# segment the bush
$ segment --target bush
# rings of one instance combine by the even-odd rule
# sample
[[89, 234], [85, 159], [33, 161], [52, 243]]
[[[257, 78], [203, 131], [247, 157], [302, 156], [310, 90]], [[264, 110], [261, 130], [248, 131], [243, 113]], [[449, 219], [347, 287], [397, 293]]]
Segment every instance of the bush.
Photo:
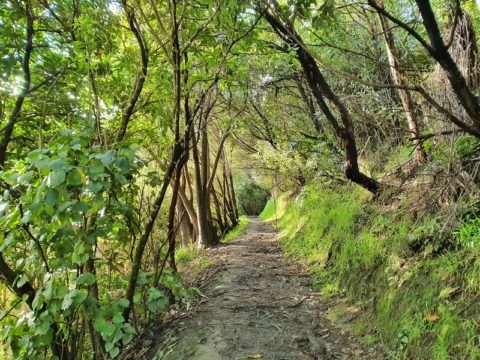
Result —
[[254, 182], [247, 182], [242, 184], [241, 184], [237, 190], [237, 198], [239, 207], [241, 212], [246, 215], [259, 215], [265, 206], [270, 196], [270, 192], [261, 186]]

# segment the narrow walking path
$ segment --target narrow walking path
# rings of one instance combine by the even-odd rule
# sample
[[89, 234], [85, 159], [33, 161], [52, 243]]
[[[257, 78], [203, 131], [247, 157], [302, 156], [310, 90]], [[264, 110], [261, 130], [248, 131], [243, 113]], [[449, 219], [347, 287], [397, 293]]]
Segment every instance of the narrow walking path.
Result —
[[278, 360], [305, 359], [379, 359], [372, 353], [363, 349], [342, 330], [334, 326], [326, 319], [325, 310], [327, 306], [316, 293], [309, 289], [309, 277], [294, 264], [290, 264], [284, 259], [276, 241], [277, 235], [271, 225], [263, 223], [258, 218], [251, 218], [246, 233], [225, 247], [225, 267], [203, 291], [205, 298], [195, 308], [188, 317], [173, 321], [169, 326], [170, 338], [176, 339], [176, 345], [169, 350], [163, 349], [167, 360], [225, 360], [256, 359]]

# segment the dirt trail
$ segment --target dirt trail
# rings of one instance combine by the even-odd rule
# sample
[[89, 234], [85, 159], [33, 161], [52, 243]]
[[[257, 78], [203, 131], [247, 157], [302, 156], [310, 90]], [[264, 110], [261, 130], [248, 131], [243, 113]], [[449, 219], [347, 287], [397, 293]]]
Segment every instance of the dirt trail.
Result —
[[205, 297], [194, 309], [188, 317], [175, 320], [170, 324], [163, 336], [176, 339], [176, 345], [169, 349], [163, 349], [167, 360], [229, 360], [252, 359], [280, 360], [303, 359], [379, 359], [371, 352], [364, 349], [342, 330], [334, 326], [326, 317], [325, 311], [327, 306], [318, 295], [308, 288], [309, 278], [294, 264], [289, 264], [283, 257], [276, 241], [277, 235], [271, 225], [263, 223], [258, 218], [251, 218], [246, 233], [230, 243], [222, 249], [225, 254], [225, 267], [202, 292]]

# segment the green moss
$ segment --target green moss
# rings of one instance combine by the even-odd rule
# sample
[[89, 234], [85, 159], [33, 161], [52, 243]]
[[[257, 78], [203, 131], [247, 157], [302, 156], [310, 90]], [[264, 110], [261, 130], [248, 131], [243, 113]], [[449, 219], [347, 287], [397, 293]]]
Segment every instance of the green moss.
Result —
[[[368, 200], [369, 196], [362, 189], [344, 187], [333, 190], [317, 184], [311, 184], [295, 198], [285, 193], [275, 199], [270, 199], [261, 215], [263, 219], [272, 220], [277, 216], [279, 226], [282, 230], [280, 240], [286, 255], [301, 259], [310, 269], [314, 277], [313, 286], [317, 287], [325, 297], [344, 295], [351, 301], [363, 306], [363, 322], [358, 327], [369, 336], [368, 341], [372, 342], [373, 335], [390, 349], [389, 358], [440, 359], [480, 359], [480, 307], [475, 300], [480, 287], [480, 220], [476, 217], [467, 218], [450, 234], [438, 233], [441, 223], [438, 218], [427, 217], [422, 221], [413, 221], [406, 210], [390, 213], [379, 205]], [[419, 242], [424, 246], [417, 253], [411, 249], [412, 241]]]

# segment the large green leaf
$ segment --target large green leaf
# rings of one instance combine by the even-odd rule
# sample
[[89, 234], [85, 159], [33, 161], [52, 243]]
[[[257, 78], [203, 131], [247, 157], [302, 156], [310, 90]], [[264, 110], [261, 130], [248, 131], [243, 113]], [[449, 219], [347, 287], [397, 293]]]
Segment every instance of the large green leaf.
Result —
[[78, 168], [74, 168], [68, 173], [67, 180], [67, 184], [70, 185], [76, 186], [81, 185], [85, 183], [85, 175], [82, 170]]
[[66, 175], [65, 171], [61, 170], [52, 170], [47, 177], [46, 181], [46, 185], [50, 188], [55, 188], [62, 184], [65, 180], [66, 179]]
[[79, 285], [91, 285], [95, 283], [96, 282], [96, 278], [95, 275], [89, 272], [87, 272], [82, 274], [76, 279], [76, 283]]

